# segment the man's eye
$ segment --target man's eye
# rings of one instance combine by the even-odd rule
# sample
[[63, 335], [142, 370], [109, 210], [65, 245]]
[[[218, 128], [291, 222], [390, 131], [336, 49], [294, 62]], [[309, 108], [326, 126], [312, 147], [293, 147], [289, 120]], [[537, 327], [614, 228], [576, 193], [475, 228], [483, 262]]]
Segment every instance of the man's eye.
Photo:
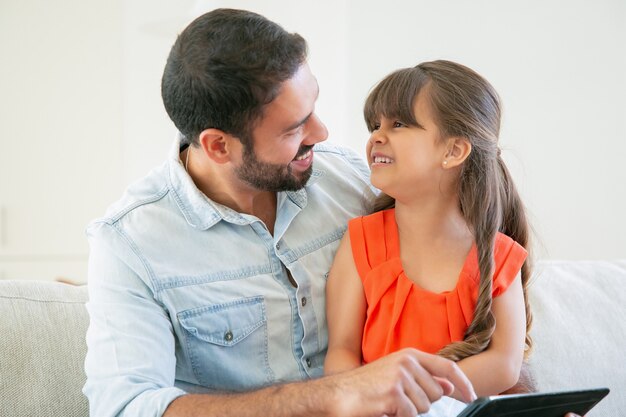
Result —
[[298, 127], [297, 128], [286, 133], [285, 136], [286, 137], [288, 138], [293, 137], [301, 133], [303, 128], [302, 125]]

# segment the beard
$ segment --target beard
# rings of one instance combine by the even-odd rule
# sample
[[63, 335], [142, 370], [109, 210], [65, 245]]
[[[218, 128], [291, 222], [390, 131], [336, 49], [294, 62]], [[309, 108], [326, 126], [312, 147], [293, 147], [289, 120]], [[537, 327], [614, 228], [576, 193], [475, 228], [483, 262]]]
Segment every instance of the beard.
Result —
[[[286, 191], [296, 191], [302, 189], [306, 184], [312, 173], [312, 165], [306, 170], [298, 175], [294, 174], [290, 164], [275, 164], [266, 162], [259, 160], [254, 150], [253, 145], [243, 145], [242, 159], [243, 163], [235, 169], [235, 173], [239, 179], [259, 190], [277, 192]], [[311, 145], [303, 146], [298, 150], [296, 157], [304, 154], [314, 147]]]

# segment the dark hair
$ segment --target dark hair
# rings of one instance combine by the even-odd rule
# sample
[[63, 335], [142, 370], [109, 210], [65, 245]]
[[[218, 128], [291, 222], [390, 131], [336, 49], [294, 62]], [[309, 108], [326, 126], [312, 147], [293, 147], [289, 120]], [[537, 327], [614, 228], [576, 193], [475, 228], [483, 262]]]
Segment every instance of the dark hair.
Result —
[[306, 41], [299, 35], [288, 33], [279, 25], [258, 14], [244, 10], [216, 9], [197, 18], [179, 35], [171, 50], [163, 73], [161, 89], [162, 97], [168, 115], [185, 138], [187, 143], [197, 143], [199, 133], [208, 128], [216, 128], [237, 137], [247, 146], [253, 125], [263, 115], [263, 106], [269, 103], [277, 96], [281, 83], [291, 78], [306, 59], [307, 51]]
[[[372, 131], [380, 116], [399, 119], [406, 123], [415, 125], [414, 104], [420, 91], [425, 91], [441, 135], [441, 140], [455, 136], [467, 138], [473, 147], [462, 167], [457, 190], [463, 215], [474, 236], [478, 252], [480, 279], [478, 298], [473, 320], [466, 332], [463, 341], [452, 343], [442, 349], [439, 354], [455, 361], [478, 353], [487, 348], [496, 325], [491, 309], [492, 303], [492, 282], [494, 270], [493, 253], [497, 231], [507, 235], [529, 251], [530, 228], [522, 202], [498, 148], [501, 113], [500, 99], [494, 88], [482, 77], [471, 69], [453, 62], [441, 60], [419, 64], [415, 67], [398, 70], [383, 79], [372, 91], [365, 102], [364, 114], [368, 129]], [[531, 273], [530, 256], [522, 267], [521, 273], [526, 311], [526, 354], [533, 345], [529, 335], [532, 319], [527, 291]], [[375, 204], [375, 211], [395, 206], [395, 201], [390, 196], [382, 195]]]

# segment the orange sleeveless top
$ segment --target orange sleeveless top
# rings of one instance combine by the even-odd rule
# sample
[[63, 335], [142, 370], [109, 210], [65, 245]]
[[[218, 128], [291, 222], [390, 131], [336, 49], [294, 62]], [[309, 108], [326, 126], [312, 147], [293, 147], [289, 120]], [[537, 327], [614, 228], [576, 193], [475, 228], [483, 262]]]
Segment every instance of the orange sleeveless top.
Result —
[[[478, 295], [479, 273], [476, 244], [472, 247], [466, 259], [455, 288], [442, 293], [435, 293], [422, 289], [411, 281], [404, 273], [400, 258], [399, 241], [394, 208], [353, 219], [348, 224], [354, 260], [363, 285], [367, 302], [367, 315], [363, 333], [362, 350], [364, 364], [406, 347], [413, 347], [426, 352], [435, 353], [448, 344], [462, 339], [472, 320]], [[506, 235], [499, 233], [496, 238], [494, 255], [495, 263], [492, 294], [495, 298], [507, 289], [519, 272], [527, 256], [526, 250]]]

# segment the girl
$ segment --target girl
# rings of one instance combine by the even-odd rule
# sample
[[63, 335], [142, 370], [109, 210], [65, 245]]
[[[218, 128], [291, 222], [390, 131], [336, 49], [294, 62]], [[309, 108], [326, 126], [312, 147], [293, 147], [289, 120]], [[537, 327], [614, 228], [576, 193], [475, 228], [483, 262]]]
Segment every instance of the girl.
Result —
[[500, 102], [497, 94], [489, 83], [471, 69], [449, 61], [433, 61], [393, 72], [376, 86], [366, 101], [364, 113], [371, 136], [367, 144], [367, 156], [371, 169], [371, 183], [383, 192], [372, 215], [351, 220], [339, 249], [327, 283], [327, 315], [329, 331], [329, 346], [325, 366], [326, 373], [334, 373], [356, 367], [403, 348], [412, 347], [454, 360], [471, 380], [478, 396], [494, 395], [510, 388], [518, 381], [524, 354], [532, 346], [528, 334], [531, 318], [526, 291], [530, 272], [527, 256], [529, 228], [522, 203], [503, 161], [497, 144], [500, 125]]

